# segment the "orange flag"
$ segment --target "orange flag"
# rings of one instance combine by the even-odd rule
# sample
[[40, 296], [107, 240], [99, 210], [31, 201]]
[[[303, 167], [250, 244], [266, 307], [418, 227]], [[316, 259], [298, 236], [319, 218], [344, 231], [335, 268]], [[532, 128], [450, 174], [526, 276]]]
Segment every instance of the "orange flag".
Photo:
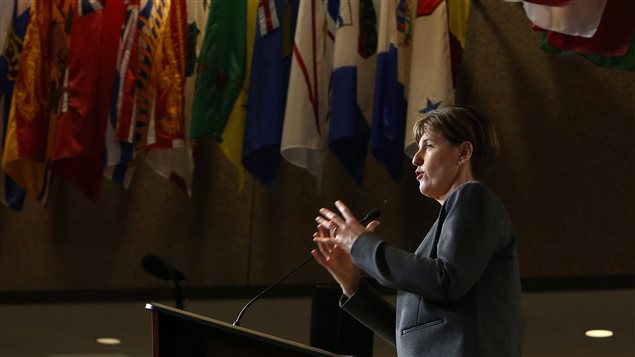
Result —
[[[55, 130], [51, 122], [51, 88], [55, 89], [55, 84], [59, 83], [56, 74], [59, 67], [53, 67], [51, 61], [53, 49], [53, 31], [57, 30], [52, 26], [54, 17], [54, 9], [59, 9], [58, 5], [64, 5], [63, 1], [33, 0], [30, 20], [26, 33], [18, 72], [6, 131], [6, 138], [2, 161], [3, 168], [6, 174], [33, 196], [38, 197], [44, 187], [46, 166], [48, 155], [49, 131]], [[64, 44], [56, 43], [57, 48]], [[64, 61], [60, 61], [62, 67]]]

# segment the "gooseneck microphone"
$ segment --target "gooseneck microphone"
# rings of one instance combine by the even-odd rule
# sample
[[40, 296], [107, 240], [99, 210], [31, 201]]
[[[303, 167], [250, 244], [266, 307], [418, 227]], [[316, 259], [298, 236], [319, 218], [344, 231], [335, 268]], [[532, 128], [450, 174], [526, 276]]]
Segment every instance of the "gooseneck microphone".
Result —
[[377, 208], [375, 208], [368, 212], [359, 222], [360, 224], [365, 226], [372, 221], [376, 219], [381, 215], [381, 211]]
[[[287, 273], [277, 280], [272, 283], [261, 292], [249, 301], [241, 310], [233, 323], [234, 326], [240, 326], [240, 321], [242, 317], [248, 308], [263, 295], [283, 281], [305, 265], [313, 259], [313, 255], [310, 255], [298, 264]], [[367, 213], [359, 222], [361, 225], [365, 226], [372, 221], [376, 219], [381, 215], [381, 211], [377, 208], [375, 208]]]
[[178, 270], [175, 266], [165, 261], [161, 258], [155, 255], [148, 254], [142, 258], [142, 268], [148, 273], [154, 276], [164, 280], [169, 281], [173, 280], [176, 282], [187, 280], [182, 272]]
[[175, 306], [179, 309], [184, 309], [182, 289], [179, 283], [187, 280], [184, 274], [173, 265], [165, 261], [161, 258], [155, 255], [148, 254], [142, 258], [142, 267], [144, 271], [158, 278], [168, 281], [173, 281], [175, 290]]

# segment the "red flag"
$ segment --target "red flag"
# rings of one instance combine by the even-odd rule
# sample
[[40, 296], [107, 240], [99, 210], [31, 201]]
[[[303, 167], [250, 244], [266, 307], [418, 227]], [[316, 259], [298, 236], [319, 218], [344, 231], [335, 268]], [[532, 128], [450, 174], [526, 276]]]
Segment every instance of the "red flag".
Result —
[[631, 41], [635, 31], [635, 1], [631, 0], [608, 0], [598, 28], [594, 36], [589, 38], [567, 35], [556, 32], [550, 32], [548, 35], [548, 41], [550, 45], [562, 50], [591, 54], [610, 56], [623, 56], [631, 45]]
[[118, 34], [124, 19], [124, 10], [123, 3], [118, 1], [96, 1], [78, 0], [77, 13], [72, 25], [69, 53], [69, 61], [67, 89], [68, 100], [58, 121], [51, 157], [51, 167], [55, 173], [77, 187], [92, 200], [98, 199], [102, 173], [101, 163], [107, 115], [111, 97], [118, 42]]

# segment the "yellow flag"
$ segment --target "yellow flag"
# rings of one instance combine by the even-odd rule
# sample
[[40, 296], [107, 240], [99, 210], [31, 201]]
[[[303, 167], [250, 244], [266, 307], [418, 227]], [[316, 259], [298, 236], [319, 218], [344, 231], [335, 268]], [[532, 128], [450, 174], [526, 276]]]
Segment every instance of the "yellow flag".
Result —
[[461, 44], [461, 48], [465, 48], [466, 35], [467, 31], [467, 24], [469, 13], [469, 0], [447, 0], [448, 7], [449, 27], [451, 33], [458, 39]]
[[258, 1], [254, 0], [247, 0], [247, 7], [246, 56], [246, 67], [244, 81], [238, 98], [235, 102], [225, 128], [222, 135], [223, 140], [219, 145], [223, 152], [237, 169], [239, 191], [244, 188], [245, 170], [241, 162], [242, 158], [244, 133], [246, 117], [247, 93], [249, 82], [251, 63], [255, 33], [256, 16]]

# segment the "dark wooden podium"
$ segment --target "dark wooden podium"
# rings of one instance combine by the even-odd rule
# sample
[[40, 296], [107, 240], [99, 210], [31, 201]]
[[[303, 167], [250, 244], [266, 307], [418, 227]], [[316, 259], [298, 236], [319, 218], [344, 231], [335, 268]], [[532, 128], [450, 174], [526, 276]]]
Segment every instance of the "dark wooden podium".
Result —
[[153, 357], [198, 357], [221, 356], [342, 356], [330, 352], [245, 328], [191, 313], [186, 311], [155, 303], [148, 303], [145, 308], [152, 312], [152, 343]]

